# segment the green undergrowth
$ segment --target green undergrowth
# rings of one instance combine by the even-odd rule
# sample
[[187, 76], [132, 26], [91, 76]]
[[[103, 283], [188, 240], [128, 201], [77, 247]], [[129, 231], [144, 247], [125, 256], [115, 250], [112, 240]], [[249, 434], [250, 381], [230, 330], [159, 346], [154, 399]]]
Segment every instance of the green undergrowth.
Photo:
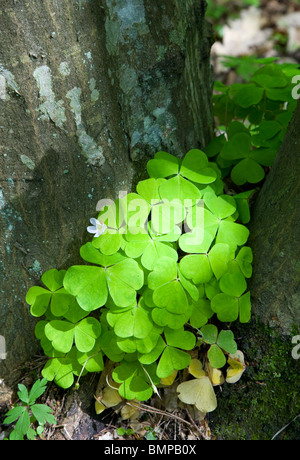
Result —
[[[202, 414], [214, 410], [217, 404], [213, 386], [224, 382], [222, 371], [227, 372], [227, 383], [243, 374], [244, 364], [228, 324], [236, 320], [246, 324], [251, 318], [250, 293], [247, 289], [247, 281], [252, 275], [252, 251], [246, 244], [249, 234], [239, 210], [248, 211], [247, 199], [240, 208], [239, 197], [225, 194], [221, 171], [215, 163], [209, 162], [205, 152], [195, 149], [188, 152], [182, 160], [164, 152], [159, 152], [147, 164], [149, 178], [138, 183], [135, 193], [130, 193], [112, 202], [105, 201], [97, 219], [91, 219], [92, 226], [87, 229], [96, 236], [81, 248], [80, 253], [84, 263], [65, 270], [51, 269], [42, 275], [43, 286], [31, 287], [26, 298], [31, 307], [31, 315], [44, 318], [36, 325], [36, 335], [49, 359], [42, 372], [44, 378], [55, 381], [61, 387], [68, 388], [86, 372], [101, 372], [107, 359], [115, 363], [111, 376], [120, 396], [127, 400], [147, 401], [170, 376], [176, 377], [178, 371], [188, 370], [195, 380], [181, 383], [179, 400], [195, 405]], [[190, 402], [187, 386], [193, 384], [197, 389], [197, 398]], [[210, 322], [214, 316], [225, 326], [222, 330]]]
[[176, 383], [179, 403], [191, 404], [202, 416], [216, 409], [218, 386], [226, 388], [239, 381], [247, 367], [244, 357], [245, 342], [237, 342], [231, 324], [248, 324], [251, 318], [251, 296], [247, 284], [252, 274], [252, 250], [248, 245], [250, 213], [250, 199], [263, 180], [273, 162], [295, 107], [291, 92], [291, 79], [296, 71], [295, 66], [279, 66], [269, 62], [254, 72], [248, 84], [227, 86], [220, 83], [215, 84], [214, 108], [218, 126], [216, 137], [205, 150], [191, 149], [182, 159], [165, 152], [158, 152], [147, 164], [148, 178], [139, 182], [134, 192], [122, 194], [115, 200], [103, 199], [100, 212], [87, 229], [94, 237], [79, 249], [83, 264], [70, 267], [66, 270], [49, 269], [42, 277], [42, 285], [30, 287], [26, 299], [33, 317], [42, 318], [37, 324], [35, 332], [48, 359], [41, 376], [65, 389], [79, 385], [81, 376], [91, 372], [104, 373], [107, 383], [96, 396], [98, 413], [123, 401], [147, 401], [154, 395], [160, 396], [166, 386]]
[[217, 135], [205, 150], [209, 158], [213, 158], [223, 174], [230, 176], [235, 185], [240, 186], [251, 184], [258, 184], [265, 178], [266, 172], [273, 164], [276, 154], [283, 140], [297, 104], [293, 92], [295, 85], [292, 78], [299, 75], [299, 65], [291, 64], [279, 64], [275, 62], [276, 58], [261, 59], [245, 58], [227, 58], [228, 67], [236, 67], [246, 80], [242, 83], [237, 83], [227, 86], [220, 82], [215, 82], [213, 99], [214, 113], [217, 123]]

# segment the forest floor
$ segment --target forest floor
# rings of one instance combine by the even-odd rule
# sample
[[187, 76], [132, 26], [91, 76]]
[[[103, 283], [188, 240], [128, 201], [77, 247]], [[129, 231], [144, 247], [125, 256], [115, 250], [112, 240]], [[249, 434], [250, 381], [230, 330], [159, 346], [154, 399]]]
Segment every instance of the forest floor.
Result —
[[[207, 20], [212, 23], [215, 34], [215, 42], [212, 47], [211, 56], [215, 80], [220, 80], [225, 84], [229, 85], [242, 80], [252, 71], [251, 58], [264, 58], [279, 57], [278, 62], [300, 63], [300, 0], [279, 0], [245, 0], [241, 1], [229, 0], [219, 0], [212, 2], [208, 0]], [[253, 6], [259, 2], [259, 7]], [[247, 3], [251, 6], [243, 7]]]
[[[288, 439], [299, 439], [299, 418], [290, 416], [290, 423], [286, 426], [284, 415], [289, 410], [293, 413], [293, 407], [286, 407], [286, 402], [278, 401], [278, 431], [272, 432], [274, 420], [269, 420], [266, 413], [262, 414], [265, 422], [248, 433], [236, 433], [238, 420], [249, 419], [250, 425], [253, 413], [261, 410], [261, 405], [269, 390], [277, 385], [279, 372], [292, 382], [298, 378], [299, 365], [293, 362], [293, 369], [285, 367], [286, 349], [281, 341], [273, 334], [267, 351], [262, 352], [265, 333], [259, 325], [251, 331], [246, 328], [239, 327], [239, 333], [248, 337], [248, 345], [255, 349], [247, 368], [248, 377], [237, 386], [230, 407], [227, 397], [232, 395], [232, 388], [217, 392], [222, 411], [198, 421], [191, 409], [179, 405], [173, 386], [164, 391], [164, 401], [155, 397], [141, 406], [137, 417], [123, 421], [120, 415], [121, 405], [116, 410], [110, 409], [97, 416], [95, 413], [93, 393], [99, 376], [87, 376], [82, 380], [84, 390], [66, 392], [49, 383], [47, 391], [40, 402], [50, 405], [57, 420], [57, 425], [47, 427], [42, 439], [84, 439], [107, 440], [119, 439], [152, 440], [158, 439], [181, 440], [234, 439], [254, 439], [261, 429], [265, 430], [260, 439], [282, 438], [289, 429]], [[215, 33], [215, 42], [212, 48], [211, 57], [215, 79], [229, 85], [243, 79], [251, 69], [251, 62], [246, 57], [279, 57], [281, 62], [300, 63], [300, 1], [254, 0], [207, 0], [209, 4], [207, 18], [213, 25]], [[22, 382], [30, 387], [34, 381], [31, 375], [38, 375], [43, 366], [43, 357], [25, 367]], [[260, 396], [249, 403], [254, 387], [261, 389]], [[0, 424], [0, 440], [7, 436], [7, 428]], [[230, 428], [226, 433], [213, 428], [224, 424]], [[297, 387], [292, 391], [290, 402], [297, 399]], [[119, 427], [132, 430], [124, 434], [116, 432]], [[0, 421], [8, 408], [0, 406]], [[229, 418], [221, 424], [220, 418], [225, 412]], [[230, 416], [238, 408], [235, 422]], [[263, 367], [257, 365], [258, 360], [263, 360]], [[15, 394], [12, 401], [17, 404], [17, 398]], [[254, 6], [257, 2], [261, 4], [258, 8]], [[234, 59], [225, 59], [224, 56], [229, 56]]]

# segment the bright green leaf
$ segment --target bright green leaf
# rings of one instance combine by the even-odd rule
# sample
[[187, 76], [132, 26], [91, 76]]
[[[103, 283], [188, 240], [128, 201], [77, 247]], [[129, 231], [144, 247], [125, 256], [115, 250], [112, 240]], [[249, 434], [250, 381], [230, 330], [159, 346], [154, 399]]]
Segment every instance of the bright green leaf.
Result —
[[257, 162], [250, 158], [245, 158], [236, 165], [234, 167], [231, 172], [231, 177], [234, 183], [238, 185], [243, 185], [248, 182], [252, 184], [260, 182], [265, 176], [265, 172], [262, 166], [257, 163]]
[[236, 353], [237, 349], [237, 345], [234, 339], [234, 335], [232, 331], [230, 330], [221, 330], [218, 336], [217, 343], [217, 345], [228, 353], [232, 354]]
[[213, 368], [222, 368], [226, 363], [226, 359], [223, 352], [222, 351], [217, 344], [213, 344], [208, 351], [207, 355], [210, 363]]
[[214, 215], [220, 219], [224, 219], [230, 216], [235, 213], [236, 209], [236, 203], [233, 197], [226, 195], [217, 196], [213, 193], [206, 193], [204, 197], [204, 203], [210, 210]]
[[159, 152], [155, 154], [154, 159], [148, 161], [147, 165], [147, 169], [148, 173], [151, 178], [163, 178], [171, 176], [177, 174], [179, 170], [179, 159], [174, 156], [166, 152]]
[[240, 297], [245, 291], [247, 287], [247, 284], [245, 278], [242, 273], [225, 273], [221, 278], [219, 284], [220, 285], [220, 289], [226, 294], [231, 295], [236, 297]]
[[191, 149], [185, 156], [182, 162], [180, 170], [180, 174], [186, 178], [194, 182], [202, 184], [209, 184], [215, 181], [217, 176], [215, 171], [213, 168], [209, 167], [209, 163], [206, 154], [200, 150], [196, 149]]
[[71, 266], [67, 272], [64, 281], [64, 286], [67, 291], [76, 297], [81, 308], [87, 311], [95, 310], [103, 306], [107, 300], [108, 292], [105, 271], [103, 268], [91, 266]]
[[181, 370], [187, 367], [191, 360], [191, 356], [185, 352], [176, 348], [169, 346], [168, 345], [163, 352], [161, 357], [156, 371], [159, 378], [165, 378], [171, 375], [174, 370]]

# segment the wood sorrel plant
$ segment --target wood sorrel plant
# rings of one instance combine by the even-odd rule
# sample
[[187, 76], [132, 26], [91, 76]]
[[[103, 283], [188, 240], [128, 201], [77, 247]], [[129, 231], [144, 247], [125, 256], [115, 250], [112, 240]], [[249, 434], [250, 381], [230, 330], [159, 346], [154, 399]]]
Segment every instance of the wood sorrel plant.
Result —
[[[216, 163], [208, 161], [206, 154], [194, 148], [181, 160], [165, 152], [159, 152], [147, 164], [149, 178], [138, 183], [135, 193], [130, 193], [104, 206], [88, 230], [95, 235], [91, 241], [81, 247], [80, 254], [85, 263], [71, 267], [67, 270], [48, 270], [42, 277], [43, 287], [37, 286], [30, 288], [26, 298], [34, 317], [45, 317], [36, 325], [36, 335], [49, 359], [41, 373], [45, 379], [55, 381], [60, 387], [67, 388], [73, 385], [75, 377], [91, 372], [101, 372], [107, 359], [115, 363], [112, 376], [120, 396], [128, 400], [147, 401], [160, 384], [173, 382], [176, 372], [187, 368], [195, 379], [182, 382], [178, 388], [179, 398], [184, 402], [194, 405], [203, 412], [215, 410], [216, 402], [213, 385], [223, 383], [221, 369], [228, 363], [227, 382], [235, 382], [246, 368], [228, 324], [220, 332], [213, 323], [215, 316], [220, 322], [228, 323], [237, 320], [245, 324], [251, 317], [250, 294], [247, 290], [247, 280], [251, 275], [252, 250], [245, 245], [250, 232], [239, 220], [239, 210], [248, 206], [247, 200], [225, 194], [220, 170]], [[191, 359], [191, 350], [194, 357], [198, 349], [202, 361]]]

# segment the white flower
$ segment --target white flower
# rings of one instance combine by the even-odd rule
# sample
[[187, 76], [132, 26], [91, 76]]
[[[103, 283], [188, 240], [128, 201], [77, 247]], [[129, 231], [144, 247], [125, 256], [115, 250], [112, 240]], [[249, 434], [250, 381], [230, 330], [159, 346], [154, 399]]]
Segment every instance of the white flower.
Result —
[[98, 237], [102, 234], [104, 233], [107, 228], [107, 226], [101, 221], [96, 220], [98, 219], [92, 218], [91, 217], [90, 222], [93, 225], [88, 227], [87, 226], [87, 231], [92, 234], [94, 234], [94, 237]]

